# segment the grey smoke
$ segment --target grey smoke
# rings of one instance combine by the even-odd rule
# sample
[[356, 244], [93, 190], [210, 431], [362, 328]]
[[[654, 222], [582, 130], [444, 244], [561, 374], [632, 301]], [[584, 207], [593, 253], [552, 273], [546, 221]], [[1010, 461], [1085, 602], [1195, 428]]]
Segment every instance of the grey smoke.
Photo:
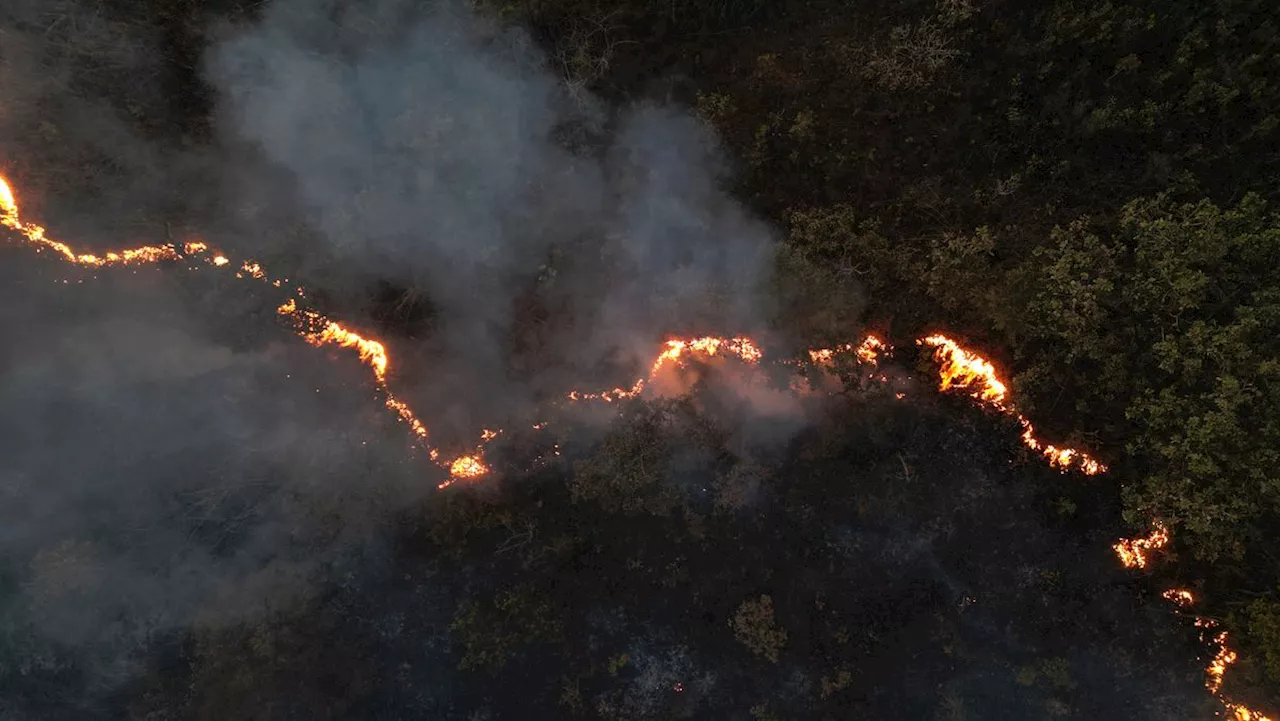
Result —
[[[432, 425], [451, 422], [465, 431], [606, 361], [648, 360], [661, 333], [686, 329], [748, 331], [761, 324], [758, 285], [770, 267], [773, 236], [723, 190], [728, 167], [712, 133], [685, 111], [649, 102], [618, 110], [566, 91], [524, 32], [495, 26], [463, 9], [387, 0], [360, 5], [276, 0], [251, 27], [225, 28], [209, 49], [205, 72], [217, 95], [214, 148], [194, 148], [144, 138], [128, 116], [127, 104], [163, 103], [155, 41], [79, 2], [14, 1], [0, 13], [0, 164], [17, 181], [29, 219], [46, 221], [59, 238], [90, 249], [164, 240], [164, 221], [197, 231], [217, 246], [353, 293], [376, 277], [426, 289], [442, 322], [429, 339], [395, 345], [398, 379]], [[379, 519], [430, 496], [432, 483], [406, 449], [405, 435], [370, 398], [364, 370], [304, 347], [273, 323], [271, 293], [172, 269], [84, 273], [19, 250], [5, 250], [0, 301], [0, 544], [0, 681], [77, 671], [86, 682], [82, 704], [132, 677], [148, 644], [190, 624], [233, 624], [308, 596], [316, 574], [365, 548]], [[521, 294], [534, 283], [564, 311], [549, 361], [535, 375], [509, 370], [507, 355]]]
[[[771, 266], [773, 238], [722, 189], [726, 167], [713, 133], [685, 111], [647, 104], [611, 113], [567, 90], [523, 31], [493, 25], [449, 3], [420, 12], [397, 0], [358, 7], [277, 0], [256, 27], [227, 35], [208, 55], [209, 78], [219, 93], [219, 128], [238, 141], [249, 141], [293, 180], [298, 200], [324, 241], [321, 251], [352, 270], [426, 289], [442, 320], [434, 372], [457, 373], [506, 397], [529, 385], [530, 378], [504, 378], [503, 370], [518, 297], [551, 267], [555, 287], [547, 292], [572, 308], [562, 328], [569, 361], [593, 362], [614, 353], [650, 354], [654, 339], [693, 321], [703, 329], [748, 330], [760, 325], [759, 285]], [[570, 150], [562, 137], [575, 132], [609, 138], [603, 147]], [[557, 250], [574, 253], [578, 273], [549, 261]]]
[[[223, 627], [308, 598], [318, 572], [365, 547], [378, 520], [431, 493], [419, 467], [406, 462], [405, 449], [359, 385], [349, 384], [352, 364], [334, 364], [291, 341], [282, 330], [223, 314], [191, 280], [156, 268], [125, 275], [80, 276], [84, 284], [61, 282], [80, 275], [54, 261], [13, 251], [0, 272], [0, 303], [11, 310], [0, 318], [0, 513], [0, 682], [7, 690], [0, 702], [0, 717], [23, 716], [18, 687], [71, 673], [85, 680], [80, 696], [47, 702], [69, 710], [136, 676], [149, 648], [179, 628]], [[218, 338], [224, 329], [238, 333], [244, 349], [233, 348]]]

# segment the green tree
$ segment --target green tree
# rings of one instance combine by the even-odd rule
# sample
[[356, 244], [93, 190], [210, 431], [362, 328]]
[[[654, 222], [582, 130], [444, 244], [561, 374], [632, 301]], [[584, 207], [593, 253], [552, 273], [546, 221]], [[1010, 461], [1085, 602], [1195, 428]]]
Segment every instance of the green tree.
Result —
[[557, 639], [562, 631], [562, 624], [546, 600], [532, 586], [523, 585], [497, 593], [491, 600], [473, 600], [463, 603], [458, 609], [449, 630], [457, 640], [463, 652], [459, 665], [461, 669], [485, 668], [491, 671], [501, 669], [524, 645]]
[[757, 655], [774, 663], [778, 661], [779, 653], [787, 642], [787, 632], [778, 626], [775, 619], [772, 598], [768, 595], [763, 595], [758, 598], [745, 601], [739, 606], [734, 616], [729, 623], [736, 639]]

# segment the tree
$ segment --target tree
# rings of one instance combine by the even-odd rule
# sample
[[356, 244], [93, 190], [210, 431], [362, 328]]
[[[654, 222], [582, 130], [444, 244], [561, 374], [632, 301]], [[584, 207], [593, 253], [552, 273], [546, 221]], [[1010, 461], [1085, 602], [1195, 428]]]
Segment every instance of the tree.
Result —
[[745, 601], [739, 606], [734, 616], [729, 623], [736, 639], [758, 656], [776, 664], [780, 653], [787, 640], [787, 632], [776, 624], [772, 599], [769, 595], [763, 595], [758, 598]]

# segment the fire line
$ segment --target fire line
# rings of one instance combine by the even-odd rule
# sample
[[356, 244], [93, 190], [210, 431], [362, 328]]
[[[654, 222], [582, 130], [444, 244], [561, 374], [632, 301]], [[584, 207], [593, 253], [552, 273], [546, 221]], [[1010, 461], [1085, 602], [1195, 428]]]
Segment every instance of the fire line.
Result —
[[[485, 429], [474, 451], [444, 461], [439, 449], [430, 446], [428, 430], [413, 410], [393, 393], [388, 383], [391, 365], [386, 346], [316, 311], [300, 307], [297, 300], [307, 298], [303, 290], [295, 286], [292, 296], [277, 308], [277, 313], [305, 343], [317, 348], [332, 346], [356, 351], [360, 362], [370, 368], [384, 404], [410, 431], [434, 463], [450, 473], [438, 489], [487, 476], [492, 471], [484, 460], [483, 449], [502, 432]], [[1107, 467], [1083, 451], [1046, 444], [1035, 436], [1033, 425], [1010, 403], [1008, 387], [990, 362], [943, 335], [934, 334], [918, 340], [917, 344], [933, 348], [939, 375], [939, 391], [966, 390], [979, 405], [1012, 417], [1023, 427], [1022, 444], [1043, 456], [1049, 465], [1064, 471], [1075, 469], [1088, 476], [1106, 473]], [[143, 246], [100, 254], [78, 253], [65, 244], [48, 237], [45, 227], [22, 220], [16, 196], [6, 179], [0, 175], [0, 225], [20, 234], [37, 253], [49, 252], [64, 262], [91, 268], [146, 265], [166, 261], [193, 260], [217, 269], [234, 268], [236, 278], [247, 278], [283, 289], [289, 279], [272, 279], [260, 263], [248, 259], [235, 267], [228, 257], [198, 240], [180, 246]], [[569, 401], [594, 400], [612, 402], [639, 396], [666, 366], [683, 364], [689, 357], [734, 357], [746, 364], [760, 364], [763, 354], [749, 337], [706, 337], [667, 340], [646, 375], [626, 387], [591, 393], [572, 391], [566, 395]], [[1273, 721], [1268, 717], [1221, 695], [1224, 674], [1239, 656], [1227, 646], [1227, 632], [1219, 631], [1206, 640], [1216, 651], [1206, 670], [1206, 686], [1236, 721]], [[1113, 547], [1123, 567], [1142, 570], [1151, 562], [1153, 553], [1167, 546], [1171, 539], [1167, 528], [1157, 518], [1149, 535], [1135, 539], [1120, 539]], [[813, 366], [831, 367], [838, 355], [852, 354], [857, 362], [873, 366], [892, 349], [873, 334], [859, 343], [808, 351]], [[1170, 588], [1162, 596], [1179, 608], [1190, 608], [1196, 600], [1188, 590]], [[1213, 620], [1196, 618], [1195, 623], [1205, 634], [1217, 628]], [[545, 422], [533, 425], [540, 430]]]

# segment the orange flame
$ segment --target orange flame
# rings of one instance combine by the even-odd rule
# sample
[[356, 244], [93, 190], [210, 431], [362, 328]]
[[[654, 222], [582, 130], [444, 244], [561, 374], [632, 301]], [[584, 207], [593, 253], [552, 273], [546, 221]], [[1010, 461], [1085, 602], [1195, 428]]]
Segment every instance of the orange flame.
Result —
[[[383, 343], [365, 337], [314, 311], [299, 309], [295, 300], [291, 298], [276, 309], [279, 314], [290, 319], [299, 335], [313, 347], [333, 346], [356, 350], [360, 361], [372, 369], [376, 384], [385, 397], [384, 403], [426, 448], [432, 461], [439, 463], [440, 452], [428, 444], [428, 429], [406, 403], [395, 396], [388, 384], [389, 356]], [[458, 479], [473, 480], [487, 474], [490, 468], [482, 462], [479, 450], [475, 454], [463, 456], [447, 464], [439, 464], [450, 470], [451, 478], [437, 486], [442, 490]], [[484, 428], [481, 438], [482, 444], [495, 439], [500, 432]]]
[[940, 391], [946, 391], [952, 388], [971, 389], [970, 395], [984, 405], [1006, 414], [1014, 416], [1023, 429], [1021, 438], [1025, 446], [1040, 453], [1051, 465], [1064, 471], [1073, 467], [1088, 475], [1096, 475], [1106, 471], [1106, 467], [1094, 458], [1078, 450], [1046, 444], [1035, 437], [1034, 428], [1030, 421], [1019, 413], [1008, 400], [1008, 388], [989, 361], [965, 349], [946, 336], [935, 334], [920, 340], [919, 344], [935, 347], [934, 358], [940, 365]]
[[[314, 348], [329, 345], [356, 350], [361, 361], [372, 369], [376, 384], [385, 396], [385, 404], [427, 448], [430, 458], [439, 464], [440, 452], [426, 444], [428, 434], [426, 427], [407, 404], [391, 393], [387, 385], [388, 355], [382, 343], [365, 337], [314, 311], [301, 309], [293, 298], [276, 309], [280, 315], [289, 319], [297, 333]], [[80, 266], [99, 267], [114, 265], [141, 265], [182, 258], [174, 246], [146, 246], [98, 255], [75, 252], [67, 245], [48, 237], [45, 228], [22, 220], [15, 194], [7, 181], [0, 176], [0, 226], [19, 232], [37, 252], [51, 250], [66, 261]], [[189, 241], [181, 245], [183, 255], [200, 259], [217, 269], [232, 264], [227, 256], [214, 251], [204, 241]], [[235, 276], [269, 283], [276, 287], [282, 287], [282, 280], [270, 280], [261, 263], [249, 260], [240, 265]], [[476, 456], [463, 456], [468, 462], [444, 464], [446, 468], [461, 470], [467, 478], [475, 478], [487, 472], [487, 467]], [[300, 287], [295, 293], [300, 297], [305, 297]]]
[[246, 260], [241, 267], [241, 271], [237, 273], [237, 277], [243, 277], [246, 275], [258, 280], [263, 280], [267, 277], [260, 264]]
[[707, 336], [691, 339], [669, 339], [663, 345], [663, 349], [650, 365], [650, 370], [647, 378], [639, 378], [628, 387], [616, 387], [609, 390], [594, 392], [569, 391], [566, 396], [569, 401], [598, 400], [608, 402], [637, 397], [642, 394], [647, 385], [658, 377], [663, 368], [670, 364], [682, 365], [687, 356], [696, 354], [706, 357], [714, 357], [721, 354], [734, 356], [749, 364], [759, 364], [763, 354], [751, 339], [743, 337], [731, 338]]
[[[459, 480], [471, 480], [487, 475], [491, 469], [483, 460], [482, 447], [500, 434], [500, 430], [483, 429], [479, 447], [473, 452], [442, 463], [439, 450], [429, 446], [427, 428], [406, 403], [395, 396], [387, 385], [389, 358], [384, 344], [365, 337], [315, 311], [299, 308], [294, 298], [277, 307], [278, 314], [290, 320], [295, 331], [313, 348], [331, 345], [357, 351], [360, 361], [370, 367], [386, 405], [425, 447], [431, 460], [449, 470], [451, 476], [437, 487], [445, 489]], [[1051, 465], [1065, 470], [1073, 466], [1090, 475], [1106, 472], [1106, 467], [1078, 450], [1045, 444], [1035, 438], [1033, 425], [1008, 402], [1008, 388], [989, 362], [942, 335], [930, 335], [917, 343], [934, 347], [934, 357], [940, 364], [940, 390], [971, 389], [970, 395], [984, 405], [1017, 418], [1024, 430], [1021, 438], [1026, 446], [1041, 453]], [[91, 267], [153, 263], [181, 258], [174, 247], [146, 246], [98, 255], [74, 252], [69, 246], [47, 237], [45, 228], [22, 220], [15, 195], [7, 181], [0, 176], [0, 225], [20, 233], [37, 252], [50, 250], [69, 263]], [[708, 337], [669, 340], [651, 365], [648, 380], [652, 380], [667, 363], [680, 364], [688, 353], [711, 357], [724, 352], [750, 364], [759, 364], [763, 355], [753, 341], [744, 337]], [[1220, 696], [1224, 675], [1239, 656], [1227, 646], [1227, 632], [1221, 631], [1211, 639], [1217, 649], [1206, 670], [1206, 688], [1218, 698], [1237, 721], [1272, 721], [1269, 717]], [[1139, 539], [1120, 539], [1113, 547], [1126, 569], [1147, 567], [1150, 553], [1165, 547], [1171, 541], [1168, 529], [1157, 520], [1151, 533]], [[860, 362], [875, 365], [881, 354], [892, 350], [873, 334], [856, 346], [852, 344], [808, 351], [812, 363], [830, 365], [838, 353], [853, 352]], [[570, 392], [570, 400], [601, 400], [609, 402], [639, 395], [647, 383], [643, 377], [629, 387], [594, 393]], [[183, 255], [200, 258], [213, 267], [222, 268], [232, 264], [226, 256], [212, 251], [203, 241], [192, 241], [182, 245]], [[282, 286], [282, 280], [269, 281], [260, 263], [245, 260], [235, 275]], [[1169, 588], [1161, 596], [1180, 607], [1190, 607], [1196, 600], [1189, 590]], [[1213, 620], [1196, 619], [1196, 625], [1205, 629], [1217, 627]], [[306, 298], [302, 288], [294, 288], [296, 296]], [[545, 421], [533, 425], [540, 430], [546, 427]]]
[[1227, 709], [1232, 713], [1232, 717], [1237, 721], [1273, 721], [1270, 717], [1264, 715], [1260, 712], [1251, 709], [1242, 705], [1229, 702], [1224, 702]]
[[1008, 410], [1005, 404], [1007, 393], [1007, 387], [999, 378], [992, 364], [981, 357], [971, 353], [952, 340], [942, 335], [930, 335], [919, 343], [935, 347], [935, 358], [941, 365], [940, 372], [940, 390], [945, 391], [953, 387], [974, 389], [971, 396], [1001, 411]]
[[649, 376], [651, 380], [667, 362], [679, 362], [682, 355], [687, 352], [701, 354], [707, 356], [715, 356], [722, 349], [748, 363], [759, 363], [762, 353], [749, 338], [742, 337], [726, 338], [708, 336], [689, 340], [673, 339], [665, 342], [665, 348], [653, 362]]
[[353, 348], [357, 350], [361, 361], [370, 365], [379, 384], [385, 386], [388, 363], [388, 357], [384, 346], [379, 342], [368, 339], [313, 311], [298, 309], [295, 300], [291, 298], [277, 309], [278, 313], [293, 320], [298, 331], [307, 342], [316, 347], [331, 344], [346, 348]]
[[1120, 539], [1113, 547], [1122, 564], [1128, 569], [1143, 569], [1148, 565], [1150, 552], [1166, 547], [1171, 539], [1168, 529], [1163, 523], [1156, 521], [1153, 529], [1147, 536], [1134, 539]]
[[146, 246], [98, 255], [75, 252], [67, 245], [47, 237], [45, 227], [22, 221], [15, 195], [5, 179], [0, 176], [0, 225], [18, 232], [38, 251], [51, 250], [69, 262], [83, 266], [100, 267], [111, 265], [147, 264], [165, 260], [175, 260], [180, 256], [173, 248], [161, 246]]
[[1206, 670], [1206, 687], [1212, 694], [1217, 695], [1221, 688], [1226, 670], [1238, 660], [1238, 654], [1226, 645], [1228, 634], [1224, 630], [1215, 636], [1214, 641], [1218, 649]]
[[832, 364], [836, 355], [853, 351], [859, 361], [876, 366], [879, 354], [890, 350], [876, 335], [869, 335], [857, 346], [851, 343], [844, 344], [831, 348], [816, 349], [808, 351], [809, 358], [814, 364], [827, 366]]

